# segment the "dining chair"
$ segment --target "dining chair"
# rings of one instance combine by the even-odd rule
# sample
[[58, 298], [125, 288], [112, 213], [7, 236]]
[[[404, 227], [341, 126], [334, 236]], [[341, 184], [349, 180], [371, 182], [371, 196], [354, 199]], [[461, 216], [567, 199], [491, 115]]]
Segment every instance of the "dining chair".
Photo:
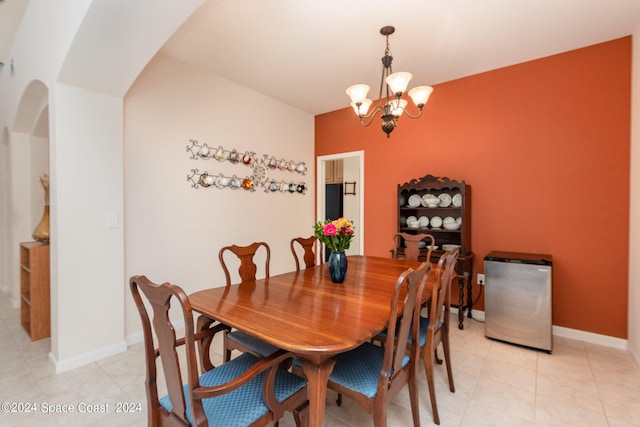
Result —
[[[423, 361], [429, 390], [433, 417], [435, 424], [440, 424], [435, 391], [434, 374], [434, 361], [439, 364], [443, 363], [437, 356], [438, 345], [442, 344], [450, 391], [455, 393], [455, 388], [451, 362], [449, 335], [450, 311], [450, 293], [451, 283], [456, 275], [455, 271], [459, 250], [457, 249], [445, 253], [439, 258], [436, 281], [431, 294], [429, 310], [429, 317], [419, 317], [419, 346], [420, 357]], [[411, 344], [416, 341], [411, 340]]]
[[232, 279], [226, 259], [227, 253], [231, 253], [235, 255], [240, 262], [238, 270], [238, 274], [240, 279], [240, 283], [251, 282], [255, 281], [258, 269], [255, 259], [261, 248], [264, 253], [264, 264], [263, 271], [265, 279], [269, 277], [270, 253], [270, 248], [268, 244], [264, 242], [254, 242], [246, 246], [232, 245], [221, 248], [218, 255], [222, 267], [225, 275], [227, 287], [232, 285]]
[[[219, 259], [225, 275], [226, 281], [226, 286], [231, 286], [232, 279], [228, 264], [231, 260], [227, 261], [229, 254], [234, 254], [239, 262], [238, 273], [241, 285], [251, 286], [255, 283], [258, 270], [256, 263], [256, 257], [261, 256], [264, 258], [263, 271], [265, 279], [269, 277], [270, 252], [270, 248], [268, 244], [264, 242], [255, 242], [246, 246], [232, 245], [221, 248], [219, 252]], [[255, 356], [265, 358], [277, 352], [280, 349], [242, 331], [236, 330], [230, 330], [230, 328], [224, 332], [223, 345], [223, 358], [224, 362], [229, 361], [233, 350], [238, 350], [242, 352], [249, 352]]]
[[[196, 342], [211, 335], [212, 330], [201, 330], [194, 332], [192, 308], [186, 294], [180, 287], [169, 283], [155, 284], [144, 276], [133, 276], [130, 280], [130, 289], [142, 321], [146, 366], [146, 388], [149, 426], [264, 426], [270, 423], [278, 423], [285, 411], [293, 412], [297, 424], [307, 425], [308, 417], [307, 385], [303, 379], [281, 368], [282, 363], [293, 356], [283, 349], [264, 360], [247, 353], [205, 372], [199, 372], [196, 360]], [[167, 393], [164, 397], [158, 397], [158, 365], [163, 370]], [[181, 310], [181, 316], [169, 312], [174, 301]], [[182, 327], [184, 321], [184, 334], [176, 334]], [[186, 384], [182, 379], [182, 375], [186, 375]]]
[[[404, 387], [408, 386], [414, 426], [420, 426], [417, 381], [417, 370], [418, 348], [408, 346], [409, 334], [414, 333], [414, 343], [417, 338], [417, 330], [411, 328], [412, 323], [418, 322], [423, 291], [432, 267], [430, 263], [423, 263], [416, 269], [407, 269], [397, 279], [391, 298], [388, 326], [389, 333], [385, 345], [381, 346], [367, 342], [352, 350], [336, 355], [334, 368], [328, 379], [328, 387], [338, 392], [338, 405], [342, 404], [342, 395], [346, 395], [354, 399], [358, 405], [372, 415], [376, 426], [386, 426], [388, 405], [392, 400]], [[398, 310], [402, 302], [402, 309], [400, 317]], [[407, 350], [411, 350], [407, 356]]]
[[[427, 248], [427, 253], [425, 261], [430, 261], [435, 244], [435, 239], [431, 234], [421, 233], [416, 234], [402, 233], [398, 233], [393, 236], [394, 246], [392, 252], [392, 258], [396, 259], [401, 258], [417, 261], [420, 255], [420, 243], [424, 242]], [[400, 249], [404, 246], [403, 257], [400, 253]]]
[[293, 238], [290, 243], [290, 248], [294, 258], [296, 267], [296, 271], [300, 271], [300, 259], [299, 252], [302, 251], [301, 257], [307, 269], [316, 265], [316, 245], [319, 243], [314, 236], [306, 238], [302, 237]]

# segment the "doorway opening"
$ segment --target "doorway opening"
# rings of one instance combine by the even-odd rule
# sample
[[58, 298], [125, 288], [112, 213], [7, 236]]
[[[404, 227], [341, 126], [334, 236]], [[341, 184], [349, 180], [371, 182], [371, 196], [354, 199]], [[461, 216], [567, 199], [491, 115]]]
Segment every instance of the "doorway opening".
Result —
[[[355, 236], [351, 243], [350, 248], [346, 251], [347, 255], [363, 255], [364, 248], [364, 151], [349, 152], [322, 156], [317, 157], [316, 169], [318, 186], [317, 197], [317, 219], [322, 220], [327, 218], [338, 219], [328, 215], [340, 215], [352, 221], [355, 228]], [[351, 191], [344, 193], [344, 182], [349, 182]], [[335, 169], [341, 165], [341, 174]]]

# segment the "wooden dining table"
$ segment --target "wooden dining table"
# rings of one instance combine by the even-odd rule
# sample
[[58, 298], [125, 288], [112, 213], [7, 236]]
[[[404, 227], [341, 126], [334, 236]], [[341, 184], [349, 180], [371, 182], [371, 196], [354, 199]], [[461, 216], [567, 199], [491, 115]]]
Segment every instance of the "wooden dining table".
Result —
[[331, 280], [327, 263], [302, 270], [277, 275], [251, 282], [197, 291], [188, 297], [193, 309], [212, 320], [247, 333], [275, 346], [289, 351], [299, 357], [308, 382], [309, 398], [309, 426], [316, 427], [323, 426], [327, 382], [335, 362], [333, 356], [357, 347], [385, 329], [388, 322], [392, 293], [396, 280], [405, 269], [418, 267], [419, 262], [368, 256], [349, 256], [346, 277], [343, 284], [335, 284]]

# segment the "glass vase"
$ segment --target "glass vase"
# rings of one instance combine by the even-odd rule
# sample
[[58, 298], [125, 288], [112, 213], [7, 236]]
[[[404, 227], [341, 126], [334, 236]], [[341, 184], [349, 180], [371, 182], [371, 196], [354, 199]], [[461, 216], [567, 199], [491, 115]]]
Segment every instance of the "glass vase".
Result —
[[331, 251], [328, 260], [330, 274], [332, 282], [337, 283], [343, 283], [346, 275], [348, 263], [347, 261], [347, 257], [344, 251], [340, 252], [335, 252]]

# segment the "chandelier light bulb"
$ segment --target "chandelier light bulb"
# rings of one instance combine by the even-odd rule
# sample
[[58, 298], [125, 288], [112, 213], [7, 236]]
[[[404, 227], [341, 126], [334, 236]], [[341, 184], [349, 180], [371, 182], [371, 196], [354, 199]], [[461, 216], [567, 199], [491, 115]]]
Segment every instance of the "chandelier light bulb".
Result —
[[346, 89], [346, 93], [350, 97], [352, 102], [356, 104], [362, 103], [366, 100], [368, 92], [369, 92], [370, 88], [367, 84], [356, 84]]
[[362, 117], [366, 115], [373, 101], [370, 99], [365, 99], [362, 103], [356, 104], [358, 103], [353, 102], [350, 104], [354, 110], [357, 115]]
[[408, 101], [404, 99], [401, 99], [397, 100], [393, 100], [389, 102], [390, 110], [391, 114], [397, 119], [401, 116], [408, 103]]
[[413, 102], [417, 107], [422, 108], [426, 103], [430, 95], [433, 91], [433, 88], [430, 86], [419, 86], [410, 90], [408, 93], [411, 98]]
[[388, 76], [385, 81], [390, 88], [392, 92], [395, 96], [400, 97], [406, 90], [410, 81], [412, 78], [412, 74], [408, 72], [397, 72]]

